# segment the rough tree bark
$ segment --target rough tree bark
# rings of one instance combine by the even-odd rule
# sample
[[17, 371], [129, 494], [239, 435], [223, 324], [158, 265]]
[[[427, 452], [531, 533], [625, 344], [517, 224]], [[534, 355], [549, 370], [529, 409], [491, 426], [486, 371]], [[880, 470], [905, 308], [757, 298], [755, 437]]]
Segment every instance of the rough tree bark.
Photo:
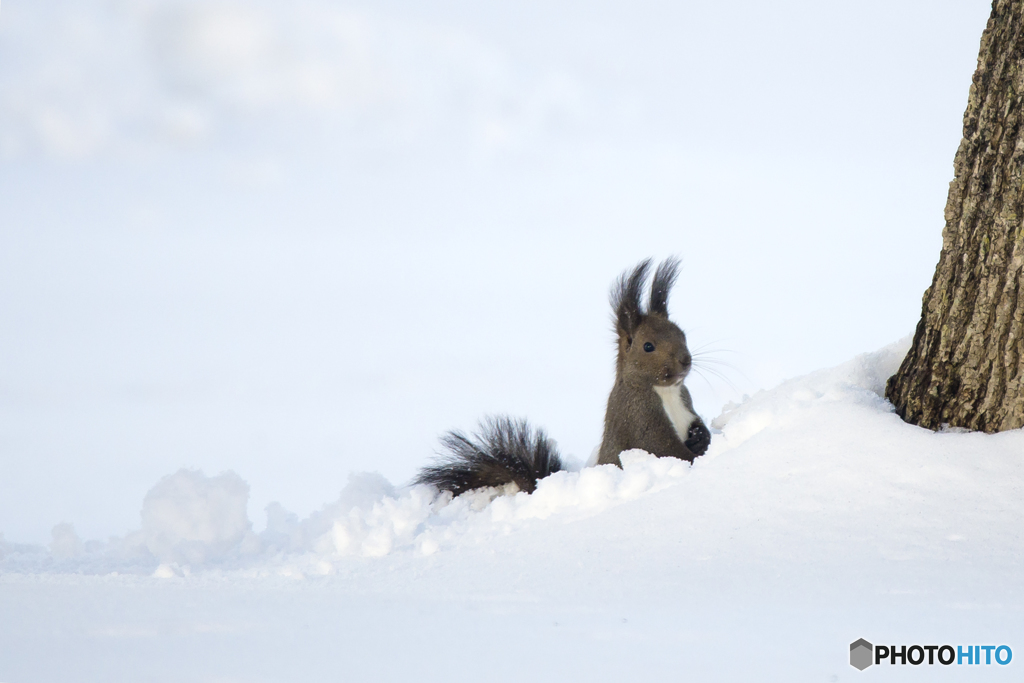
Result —
[[946, 207], [942, 250], [931, 286], [925, 293], [922, 314], [911, 349], [897, 373], [887, 382], [886, 395], [905, 421], [935, 430], [945, 425], [990, 432], [1024, 427], [1024, 295], [1021, 276], [1024, 263], [1024, 22], [1024, 0], [995, 0], [982, 41], [964, 118], [963, 139], [956, 154]]

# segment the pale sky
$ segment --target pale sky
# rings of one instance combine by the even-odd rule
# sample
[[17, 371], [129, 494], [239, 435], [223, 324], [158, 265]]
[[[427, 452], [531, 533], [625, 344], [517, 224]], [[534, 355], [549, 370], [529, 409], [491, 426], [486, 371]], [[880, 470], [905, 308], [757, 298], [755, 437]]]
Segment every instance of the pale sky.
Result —
[[72, 521], [83, 538], [105, 537], [137, 526], [141, 497], [161, 477], [183, 467], [237, 471], [251, 486], [250, 516], [261, 529], [264, 505], [275, 499], [302, 516], [335, 498], [350, 471], [375, 470], [401, 484], [433, 453], [438, 434], [498, 411], [529, 417], [581, 461], [597, 446], [613, 366], [607, 291], [616, 275], [646, 256], [681, 256], [684, 270], [669, 310], [695, 347], [714, 349], [729, 381], [689, 379], [698, 411], [710, 421], [727, 401], [880, 347], [913, 331], [941, 244], [942, 212], [988, 2], [979, 1], [757, 2], [298, 2], [6, 0], [0, 13], [0, 321], [0, 531], [8, 541], [45, 542], [54, 524]]

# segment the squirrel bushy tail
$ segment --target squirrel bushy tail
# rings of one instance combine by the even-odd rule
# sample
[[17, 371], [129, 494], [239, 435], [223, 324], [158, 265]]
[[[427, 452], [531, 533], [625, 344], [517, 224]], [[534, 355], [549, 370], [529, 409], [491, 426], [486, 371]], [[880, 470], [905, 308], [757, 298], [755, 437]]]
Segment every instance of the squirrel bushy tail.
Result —
[[466, 491], [483, 487], [499, 487], [514, 482], [521, 491], [532, 493], [538, 480], [563, 469], [555, 442], [548, 438], [542, 429], [533, 431], [525, 420], [499, 416], [484, 419], [477, 433], [469, 436], [458, 430], [451, 430], [440, 439], [445, 451], [435, 463], [423, 468], [413, 483], [433, 485], [440, 490], [450, 491], [456, 496]]

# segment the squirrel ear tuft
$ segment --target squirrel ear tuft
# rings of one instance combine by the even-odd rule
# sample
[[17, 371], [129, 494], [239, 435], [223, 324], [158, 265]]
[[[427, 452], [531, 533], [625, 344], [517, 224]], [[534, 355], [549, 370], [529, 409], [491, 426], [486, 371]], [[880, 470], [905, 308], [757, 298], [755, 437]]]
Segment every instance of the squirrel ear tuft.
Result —
[[667, 302], [668, 294], [678, 276], [680, 262], [678, 258], [670, 257], [661, 263], [657, 269], [652, 282], [649, 310], [651, 314], [668, 318]]
[[633, 270], [624, 272], [618, 279], [613, 287], [611, 294], [611, 304], [615, 318], [616, 330], [620, 336], [632, 337], [640, 324], [644, 315], [641, 302], [641, 297], [651, 264], [651, 259], [644, 259]]

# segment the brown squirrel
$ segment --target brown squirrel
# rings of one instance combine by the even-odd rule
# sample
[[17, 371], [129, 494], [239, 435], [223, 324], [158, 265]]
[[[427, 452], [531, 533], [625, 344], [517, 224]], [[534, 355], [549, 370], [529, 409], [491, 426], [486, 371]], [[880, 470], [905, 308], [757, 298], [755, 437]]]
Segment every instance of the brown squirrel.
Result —
[[[710, 442], [710, 432], [693, 410], [692, 400], [683, 382], [693, 364], [683, 331], [668, 319], [667, 296], [678, 274], [679, 260], [669, 258], [659, 265], [652, 280], [649, 303], [645, 310], [642, 299], [651, 265], [649, 258], [622, 274], [613, 287], [611, 297], [617, 343], [616, 379], [608, 399], [603, 436], [597, 463], [621, 466], [619, 455], [624, 450], [641, 449], [659, 456], [669, 456], [691, 461], [705, 452]], [[564, 468], [555, 445], [542, 430], [533, 431], [525, 421], [502, 416], [484, 419], [478, 434], [469, 437], [454, 429], [440, 439], [447, 452], [435, 463], [422, 469], [413, 483], [429, 484], [457, 495], [467, 490], [513, 483], [522, 491], [533, 492], [537, 481]]]
[[620, 277], [612, 291], [612, 305], [618, 342], [615, 383], [608, 398], [604, 432], [597, 463], [621, 465], [618, 455], [623, 451], [638, 448], [660, 456], [671, 456], [690, 461], [705, 452], [710, 442], [710, 432], [694, 412], [690, 395], [683, 382], [691, 368], [692, 360], [683, 331], [668, 318], [667, 303], [668, 294], [678, 275], [679, 261], [670, 258], [659, 265], [653, 277], [647, 311], [642, 307], [642, 295], [650, 266], [650, 260], [641, 261], [631, 272]]

